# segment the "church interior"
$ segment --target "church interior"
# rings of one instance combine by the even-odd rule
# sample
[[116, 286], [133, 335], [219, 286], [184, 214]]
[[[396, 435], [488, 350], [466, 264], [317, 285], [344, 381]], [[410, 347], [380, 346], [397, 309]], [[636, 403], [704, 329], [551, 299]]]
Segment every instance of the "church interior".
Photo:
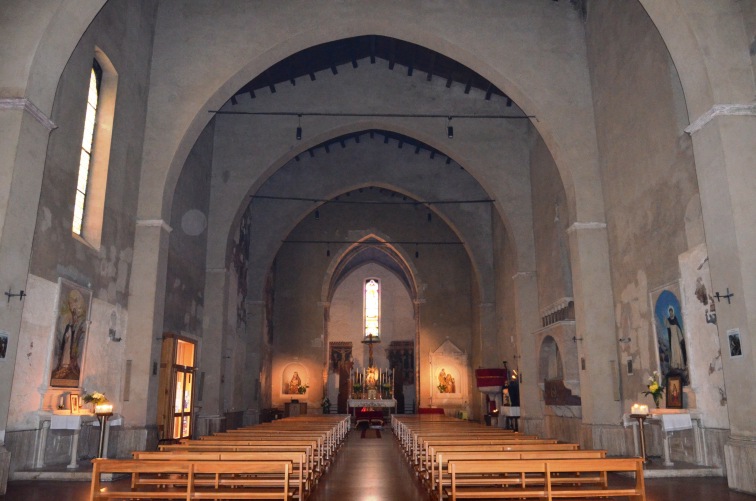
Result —
[[[0, 290], [0, 493], [53, 467], [74, 478], [92, 457], [124, 458], [168, 443], [289, 418], [366, 420], [364, 431], [402, 425], [421, 412], [478, 424], [480, 431], [512, 429], [624, 458], [648, 454], [658, 477], [718, 477], [734, 492], [756, 495], [756, 352], [756, 99], [756, 0], [588, 0], [251, 2], [239, 0], [5, 0], [0, 11]], [[107, 418], [92, 412], [107, 404]]]

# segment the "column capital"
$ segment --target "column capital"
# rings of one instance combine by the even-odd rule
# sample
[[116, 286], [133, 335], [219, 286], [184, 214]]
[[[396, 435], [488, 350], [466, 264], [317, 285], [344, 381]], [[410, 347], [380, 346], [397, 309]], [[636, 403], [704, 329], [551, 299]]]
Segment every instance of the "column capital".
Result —
[[43, 112], [32, 102], [26, 98], [0, 98], [0, 110], [22, 110], [30, 115], [39, 123], [49, 131], [55, 130], [58, 126]]
[[607, 226], [605, 222], [575, 222], [567, 228], [567, 233], [570, 234], [576, 233], [583, 230], [605, 230]]
[[532, 279], [536, 277], [537, 273], [534, 271], [519, 271], [512, 275], [512, 280], [517, 281], [523, 279]]
[[158, 227], [164, 231], [168, 233], [172, 233], [172, 227], [166, 223], [163, 219], [150, 219], [148, 220], [142, 219], [136, 221], [136, 227]]
[[749, 103], [745, 104], [718, 104], [713, 106], [684, 129], [685, 132], [691, 135], [704, 127], [717, 116], [756, 116], [756, 103]]

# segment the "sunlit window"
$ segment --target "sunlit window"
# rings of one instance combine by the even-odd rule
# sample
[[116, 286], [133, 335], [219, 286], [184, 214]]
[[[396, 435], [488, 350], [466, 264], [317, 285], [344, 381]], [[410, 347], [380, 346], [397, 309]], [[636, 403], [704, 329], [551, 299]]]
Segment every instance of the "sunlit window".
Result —
[[365, 329], [365, 338], [380, 337], [380, 318], [381, 296], [380, 283], [378, 279], [371, 278], [365, 281], [364, 292], [364, 307]]
[[95, 59], [90, 74], [88, 95], [83, 137], [82, 141], [77, 183], [72, 230], [76, 235], [81, 235], [87, 198], [87, 191], [91, 166], [96, 125], [97, 112], [99, 101], [100, 87], [102, 79], [102, 69]]

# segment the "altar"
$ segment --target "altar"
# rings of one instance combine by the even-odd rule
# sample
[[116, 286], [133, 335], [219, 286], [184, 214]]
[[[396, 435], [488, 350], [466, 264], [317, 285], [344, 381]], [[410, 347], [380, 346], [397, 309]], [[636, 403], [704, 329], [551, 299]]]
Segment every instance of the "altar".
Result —
[[[662, 461], [664, 466], [671, 467], [675, 465], [671, 458], [671, 454], [669, 442], [671, 432], [692, 429], [695, 448], [695, 460], [697, 465], [704, 465], [704, 460], [706, 456], [705, 445], [701, 424], [702, 418], [699, 412], [684, 409], [653, 409], [645, 418], [648, 423], [656, 422], [661, 426], [662, 440]], [[623, 423], [625, 427], [632, 426], [635, 455], [640, 455], [638, 429], [638, 420], [629, 414], [623, 414]]]

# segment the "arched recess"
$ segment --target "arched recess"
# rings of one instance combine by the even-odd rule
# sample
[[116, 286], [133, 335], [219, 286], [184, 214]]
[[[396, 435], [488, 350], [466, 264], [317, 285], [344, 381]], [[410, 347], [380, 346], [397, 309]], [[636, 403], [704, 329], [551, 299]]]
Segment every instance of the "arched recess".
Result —
[[[414, 402], [419, 402], [420, 383], [417, 368], [419, 364], [419, 355], [418, 351], [420, 330], [420, 315], [419, 309], [422, 302], [421, 291], [423, 287], [418, 281], [416, 269], [406, 252], [397, 246], [389, 242], [385, 235], [368, 234], [358, 239], [355, 243], [347, 245], [336, 252], [336, 257], [329, 267], [324, 277], [322, 292], [322, 303], [324, 307], [324, 374], [328, 373], [330, 360], [329, 347], [329, 334], [330, 312], [332, 300], [340, 284], [351, 274], [367, 264], [374, 263], [387, 270], [396, 277], [406, 290], [412, 303], [412, 307], [414, 323], [413, 349], [414, 357]], [[339, 376], [344, 377], [345, 373]]]

